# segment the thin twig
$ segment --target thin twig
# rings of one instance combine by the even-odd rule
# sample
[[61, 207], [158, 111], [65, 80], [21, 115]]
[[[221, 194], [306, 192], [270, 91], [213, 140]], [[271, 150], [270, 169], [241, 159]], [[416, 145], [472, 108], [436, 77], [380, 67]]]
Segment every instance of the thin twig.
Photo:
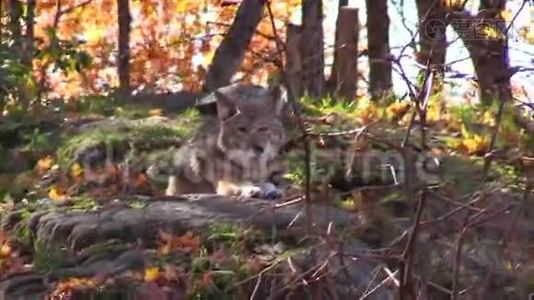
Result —
[[453, 280], [451, 294], [451, 300], [457, 299], [458, 295], [458, 286], [461, 264], [461, 258], [462, 248], [465, 236], [468, 231], [469, 227], [468, 228], [469, 212], [465, 218], [463, 228], [458, 238], [453, 268]]
[[400, 262], [399, 273], [400, 282], [399, 283], [399, 299], [401, 300], [406, 299], [407, 287], [408, 284], [411, 284], [410, 280], [411, 274], [410, 275], [414, 247], [420, 225], [421, 215], [422, 217], [422, 212], [425, 206], [427, 196], [427, 192], [426, 188], [421, 191], [421, 196], [418, 205], [415, 218], [413, 223], [411, 232]]
[[503, 112], [505, 108], [506, 100], [501, 98], [501, 103], [500, 101], [498, 111], [497, 113], [495, 126], [494, 126], [490, 142], [485, 158], [483, 172], [483, 180], [485, 181], [487, 178], [488, 172], [491, 166], [491, 164], [493, 160], [494, 155], [493, 150], [494, 149], [499, 130], [499, 129], [502, 119]]
[[[288, 98], [298, 122], [298, 127], [304, 137], [303, 142], [303, 146], [305, 154], [305, 208], [307, 216], [307, 228], [310, 235], [313, 231], [313, 217], [311, 205], [311, 148], [307, 131], [302, 120], [300, 110], [296, 102], [294, 95], [294, 91], [291, 90], [291, 86], [289, 83], [285, 68], [282, 64], [280, 71], [288, 92]], [[280, 56], [283, 52], [283, 46], [277, 30], [271, 6], [271, 2], [267, 0], [266, 5], [271, 25], [275, 39], [275, 43]], [[314, 252], [311, 256], [315, 256]], [[283, 62], [283, 59], [279, 60]]]

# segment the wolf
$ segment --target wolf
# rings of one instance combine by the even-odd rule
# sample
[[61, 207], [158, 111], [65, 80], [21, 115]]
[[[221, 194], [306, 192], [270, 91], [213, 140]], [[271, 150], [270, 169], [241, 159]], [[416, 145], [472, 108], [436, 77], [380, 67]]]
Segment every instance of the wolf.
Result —
[[[284, 169], [280, 155], [280, 151], [286, 141], [286, 133], [282, 122], [285, 102], [280, 86], [267, 89], [257, 86], [236, 85], [217, 90], [209, 96], [214, 98], [216, 112], [214, 116], [207, 115], [195, 136], [185, 145], [178, 149], [170, 160], [158, 162], [147, 169], [147, 173], [151, 179], [163, 173], [169, 174], [166, 195], [173, 195], [191, 193], [215, 193], [226, 196], [269, 198], [279, 198], [282, 192], [277, 186], [281, 181]], [[162, 172], [165, 168], [167, 172]]]

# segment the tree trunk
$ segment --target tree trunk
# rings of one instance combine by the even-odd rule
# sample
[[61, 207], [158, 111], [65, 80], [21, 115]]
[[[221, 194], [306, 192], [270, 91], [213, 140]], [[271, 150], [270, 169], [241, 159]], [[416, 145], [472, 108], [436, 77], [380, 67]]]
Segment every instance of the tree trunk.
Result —
[[342, 7], [348, 6], [348, 0], [339, 0], [338, 3], [338, 14], [336, 24], [335, 38], [334, 45], [335, 46], [334, 53], [333, 62], [331, 71], [330, 76], [326, 82], [325, 87], [329, 93], [333, 93], [334, 92], [337, 85], [336, 80], [337, 69], [339, 64], [339, 60], [337, 50], [337, 45], [339, 45], [339, 32], [341, 28], [337, 25], [339, 22], [340, 15], [339, 12], [340, 11]]
[[13, 42], [13, 47], [17, 54], [21, 54], [21, 27], [20, 20], [22, 13], [22, 8], [20, 2], [17, 0], [9, 0], [9, 28]]
[[[483, 6], [476, 17], [467, 12], [451, 13], [451, 23], [454, 29], [459, 35], [468, 50], [473, 63], [479, 87], [481, 102], [486, 105], [492, 104], [494, 100], [507, 101], [512, 99], [509, 64], [508, 57], [508, 42], [505, 33], [505, 23], [500, 15], [500, 11], [506, 1], [484, 1], [484, 4], [495, 4], [491, 7]], [[496, 36], [485, 36], [484, 31], [485, 27], [495, 29]]]
[[210, 92], [220, 87], [230, 84], [232, 77], [238, 70], [243, 60], [247, 46], [250, 42], [257, 26], [261, 20], [263, 8], [265, 1], [261, 0], [243, 0], [238, 10], [234, 21], [228, 30], [222, 42], [216, 51], [212, 62], [208, 69], [203, 87], [203, 92]]
[[[3, 25], [1, 21], [0, 22], [0, 42], [4, 41], [3, 40]], [[4, 11], [3, 5], [3, 1], [0, 1], [0, 19], [3, 15], [3, 11]]]
[[118, 38], [118, 65], [119, 87], [119, 95], [122, 97], [128, 97], [130, 94], [130, 78], [129, 69], [130, 49], [129, 45], [131, 24], [131, 18], [129, 4], [129, 0], [118, 0], [117, 4], [118, 14], [119, 33]]
[[294, 99], [298, 99], [303, 96], [302, 79], [303, 75], [301, 51], [302, 35], [302, 26], [292, 24], [288, 24], [286, 28], [286, 77], [288, 88]]
[[420, 35], [419, 48], [417, 55], [417, 62], [422, 65], [426, 65], [430, 58], [430, 65], [434, 72], [434, 92], [439, 92], [442, 86], [441, 82], [443, 77], [447, 45], [446, 34], [446, 10], [441, 1], [420, 0], [416, 0], [419, 21], [419, 31]]
[[390, 54], [389, 39], [389, 18], [387, 10], [387, 0], [366, 0], [367, 14], [367, 18], [369, 65], [369, 87], [372, 99], [377, 100], [390, 93], [392, 86], [392, 66], [389, 58]]
[[324, 56], [323, 21], [322, 0], [302, 0], [302, 26], [303, 26], [301, 55], [302, 59], [302, 68], [304, 72], [302, 85], [305, 93], [314, 98], [321, 98], [324, 94], [325, 90], [324, 73]]
[[36, 0], [27, 0], [27, 10], [25, 18], [26, 28], [23, 56], [23, 63], [30, 68], [32, 68], [32, 63], [34, 51], [33, 43], [34, 39], [34, 23]]
[[358, 8], [340, 7], [337, 25], [337, 42], [335, 45], [335, 54], [337, 58], [333, 70], [337, 73], [332, 73], [331, 77], [335, 78], [336, 87], [335, 85], [334, 95], [341, 98], [346, 101], [353, 101], [356, 95], [358, 72], [357, 68], [358, 52], [358, 41], [359, 29]]

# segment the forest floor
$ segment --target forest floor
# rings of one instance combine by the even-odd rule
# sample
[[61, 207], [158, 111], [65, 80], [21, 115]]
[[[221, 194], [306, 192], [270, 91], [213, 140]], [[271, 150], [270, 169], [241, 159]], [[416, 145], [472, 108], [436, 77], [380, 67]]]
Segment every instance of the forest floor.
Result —
[[[174, 115], [163, 115], [159, 109], [114, 104], [110, 99], [93, 97], [77, 103], [53, 105], [32, 113], [14, 109], [0, 123], [0, 296], [45, 295], [52, 299], [77, 299], [88, 295], [126, 297], [135, 296], [139, 299], [179, 299], [262, 298], [266, 295], [294, 295], [295, 299], [313, 293], [379, 296], [393, 293], [400, 283], [391, 272], [410, 260], [412, 280], [428, 282], [430, 299], [445, 299], [453, 293], [483, 290], [514, 299], [534, 291], [533, 229], [530, 221], [534, 208], [528, 200], [532, 195], [533, 166], [528, 164], [534, 148], [534, 135], [517, 125], [511, 112], [505, 109], [501, 118], [495, 118], [496, 109], [467, 105], [446, 107], [437, 99], [431, 99], [424, 124], [412, 118], [413, 110], [405, 101], [392, 101], [378, 105], [364, 99], [354, 104], [304, 100], [304, 112], [299, 121], [305, 125], [310, 146], [310, 160], [306, 161], [302, 133], [297, 129], [289, 130], [290, 142], [284, 155], [288, 167], [286, 178], [294, 186], [280, 201], [227, 199], [212, 195], [163, 196], [166, 182], [154, 182], [145, 175], [146, 168], [157, 161], [169, 159], [175, 149], [185, 142], [202, 118], [193, 108]], [[310, 203], [304, 200], [306, 177], [310, 176]], [[499, 131], [493, 144], [491, 137], [498, 122]], [[488, 166], [484, 154], [492, 152], [492, 162]], [[341, 277], [347, 270], [350, 275], [345, 286]]]

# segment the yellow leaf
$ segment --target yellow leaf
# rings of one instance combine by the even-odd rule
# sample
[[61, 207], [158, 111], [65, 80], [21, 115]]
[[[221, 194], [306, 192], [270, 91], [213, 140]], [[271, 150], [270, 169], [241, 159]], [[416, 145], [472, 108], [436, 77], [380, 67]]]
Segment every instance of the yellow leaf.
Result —
[[493, 114], [488, 110], [489, 111], [485, 111], [482, 117], [482, 123], [490, 126], [494, 126], [495, 124], [495, 118]]
[[149, 110], [149, 115], [152, 116], [161, 116], [162, 112], [162, 110], [160, 109], [153, 109]]
[[461, 124], [461, 133], [464, 138], [468, 139], [472, 137], [472, 134], [468, 131], [466, 126], [464, 125], [466, 124]]
[[74, 163], [71, 167], [71, 172], [70, 172], [72, 177], [77, 178], [81, 177], [83, 174], [83, 169], [79, 163]]
[[502, 10], [501, 12], [501, 16], [506, 22], [510, 22], [512, 20], [513, 16], [512, 12], [507, 10]]
[[50, 156], [45, 156], [47, 157], [38, 160], [37, 164], [37, 168], [40, 172], [44, 172], [48, 170], [52, 167], [53, 162], [53, 158]]
[[409, 110], [410, 106], [407, 102], [395, 102], [387, 107], [386, 110], [386, 114], [388, 118], [393, 119], [398, 119], [400, 118]]
[[487, 150], [489, 143], [486, 139], [480, 136], [475, 134], [472, 138], [465, 139], [462, 141], [462, 145], [468, 154], [479, 154], [484, 152]]
[[362, 123], [367, 124], [368, 124], [378, 119], [378, 107], [373, 103], [369, 103], [369, 105], [362, 110], [359, 114], [359, 116], [358, 116]]
[[11, 254], [11, 250], [12, 250], [8, 243], [4, 243], [0, 248], [0, 257], [5, 257]]
[[144, 280], [147, 282], [155, 281], [158, 278], [159, 274], [159, 268], [157, 267], [150, 267], [152, 268], [147, 268], [145, 269]]
[[66, 196], [66, 195], [59, 192], [57, 187], [56, 186], [52, 186], [49, 191], [48, 196], [52, 201], [59, 202], [65, 201], [67, 197]]

